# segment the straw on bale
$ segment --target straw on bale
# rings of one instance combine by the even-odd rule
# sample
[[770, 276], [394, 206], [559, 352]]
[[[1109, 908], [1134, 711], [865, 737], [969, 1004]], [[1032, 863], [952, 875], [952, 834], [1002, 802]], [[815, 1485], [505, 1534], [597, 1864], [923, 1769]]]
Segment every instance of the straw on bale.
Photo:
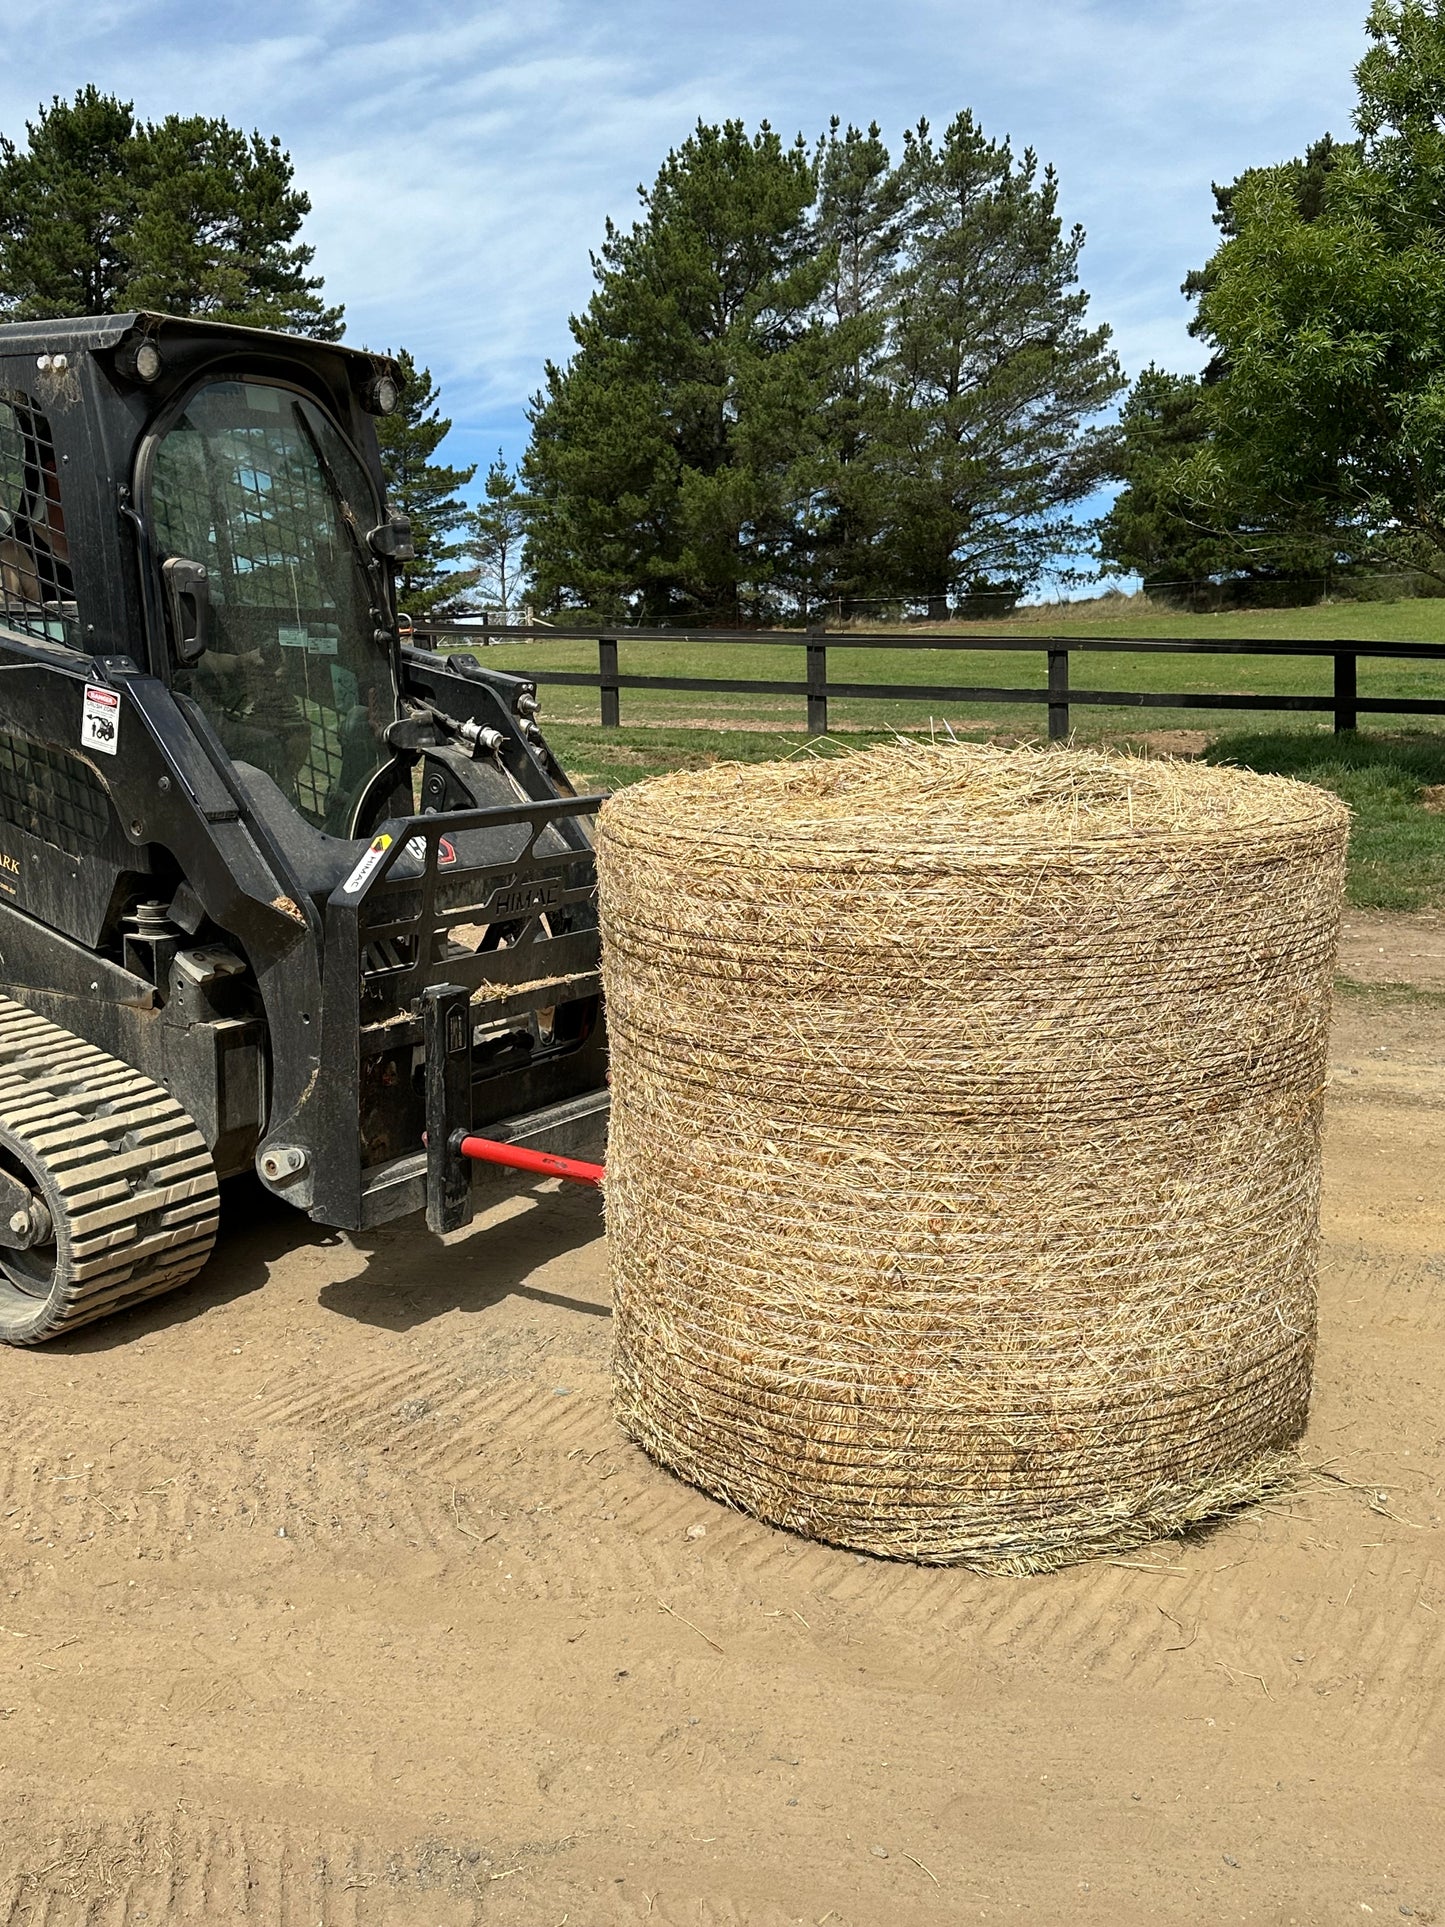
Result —
[[1042, 1570], [1178, 1531], [1278, 1486], [1307, 1413], [1314, 1339], [1321, 1098], [1348, 815], [1317, 788], [1233, 769], [1094, 753], [901, 746], [840, 758], [712, 768], [623, 790], [605, 806], [597, 839], [614, 1093], [606, 1202], [615, 1304], [615, 1405], [623, 1427], [657, 1459], [715, 1496], [800, 1533], [878, 1554], [1016, 1573]]

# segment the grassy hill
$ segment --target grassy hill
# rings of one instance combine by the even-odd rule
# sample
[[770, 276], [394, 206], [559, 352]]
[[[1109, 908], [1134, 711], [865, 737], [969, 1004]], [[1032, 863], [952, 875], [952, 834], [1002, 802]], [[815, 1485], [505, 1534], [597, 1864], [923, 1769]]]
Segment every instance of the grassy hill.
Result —
[[1413, 598], [1395, 601], [1334, 601], [1296, 608], [1245, 610], [1190, 616], [1142, 594], [1131, 596], [1117, 595], [1021, 608], [1002, 621], [942, 624], [949, 633], [1023, 632], [1028, 630], [1132, 639], [1154, 637], [1229, 639], [1408, 641], [1445, 643], [1445, 598]]
[[[1071, 712], [1076, 740], [1128, 743], [1290, 774], [1334, 789], [1355, 811], [1349, 894], [1357, 905], [1406, 910], [1445, 904], [1445, 817], [1427, 806], [1424, 791], [1445, 783], [1445, 718], [1365, 717], [1355, 735], [1334, 736], [1328, 718], [1307, 712], [1250, 714], [1208, 709], [1080, 705]], [[622, 730], [601, 730], [596, 690], [543, 683], [543, 719], [550, 742], [581, 787], [615, 788], [669, 770], [720, 760], [747, 761], [858, 748], [874, 741], [955, 732], [962, 740], [1036, 741], [1047, 729], [1043, 704], [859, 696], [831, 702], [831, 744], [809, 744], [804, 697], [750, 692], [622, 691]], [[1021, 640], [1057, 635], [1085, 638], [1445, 643], [1445, 599], [1326, 604], [1310, 608], [1191, 616], [1161, 608], [1140, 596], [1025, 610], [1002, 622], [946, 625], [949, 633]], [[1146, 657], [1122, 651], [1078, 654], [1070, 662], [1074, 688], [1192, 693], [1327, 694], [1333, 681], [1331, 661], [1224, 654]], [[859, 683], [961, 684], [1045, 690], [1044, 649], [955, 652], [909, 647], [872, 651], [830, 646], [829, 680]], [[623, 674], [801, 681], [805, 662], [797, 642], [661, 644], [623, 637], [619, 661]], [[487, 665], [530, 672], [596, 673], [596, 644], [558, 640], [491, 646], [482, 651]], [[1378, 660], [1358, 664], [1359, 695], [1445, 698], [1445, 665]]]

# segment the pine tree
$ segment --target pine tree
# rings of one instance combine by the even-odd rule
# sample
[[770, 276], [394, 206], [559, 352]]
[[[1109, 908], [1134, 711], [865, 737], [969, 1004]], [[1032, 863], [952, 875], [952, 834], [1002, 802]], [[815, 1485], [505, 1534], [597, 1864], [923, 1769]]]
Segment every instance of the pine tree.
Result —
[[643, 217], [626, 232], [610, 224], [593, 268], [597, 285], [585, 314], [571, 321], [577, 350], [568, 366], [547, 365], [545, 393], [533, 399], [533, 438], [523, 467], [533, 502], [526, 561], [543, 599], [653, 619], [739, 620], [799, 590], [799, 528], [818, 487], [819, 412], [830, 391], [827, 336], [817, 308], [825, 274], [808, 224], [814, 173], [801, 142], [788, 149], [765, 123], [751, 139], [739, 121], [697, 128], [665, 161], [651, 189], [639, 189]]
[[389, 507], [410, 517], [415, 559], [402, 565], [398, 579], [398, 607], [415, 618], [461, 613], [477, 580], [477, 571], [454, 567], [470, 550], [465, 535], [473, 515], [457, 491], [473, 480], [475, 465], [460, 469], [430, 460], [453, 424], [439, 413], [439, 393], [427, 368], [419, 366], [404, 348], [395, 355], [401, 374], [401, 401], [395, 413], [378, 419], [377, 428]]
[[526, 579], [521, 565], [529, 517], [529, 502], [519, 482], [500, 449], [485, 477], [483, 501], [476, 512], [470, 552], [477, 565], [477, 584], [483, 598], [509, 618], [520, 602]]
[[56, 97], [27, 128], [26, 147], [0, 137], [0, 312], [14, 319], [117, 312], [134, 307], [209, 316], [336, 339], [342, 332], [343, 310], [323, 303], [320, 278], [308, 273], [314, 251], [295, 239], [311, 202], [293, 183], [292, 163], [276, 138], [242, 134], [223, 119], [172, 116], [154, 124], [136, 123], [132, 106], [89, 86], [68, 102]]
[[293, 169], [277, 138], [243, 134], [223, 120], [174, 116], [139, 130], [130, 166], [137, 193], [136, 215], [123, 242], [127, 268], [123, 293], [128, 306], [213, 316], [335, 340], [342, 334], [342, 309], [323, 304], [320, 278], [306, 274], [315, 252], [295, 239], [311, 202], [292, 185]]
[[940, 614], [959, 586], [1026, 582], [1085, 533], [1073, 512], [1108, 467], [1111, 435], [1091, 423], [1123, 385], [1104, 327], [1090, 327], [1077, 277], [1082, 232], [1063, 233], [1053, 172], [986, 138], [968, 114], [959, 115], [938, 144], [921, 123], [894, 168], [877, 128], [832, 127], [814, 151], [784, 146], [765, 124], [751, 140], [738, 122], [699, 128], [667, 159], [629, 232], [608, 226], [589, 309], [571, 324], [578, 349], [565, 369], [549, 365], [525, 466], [533, 504], [528, 556], [542, 600], [653, 619], [740, 619], [887, 597], [923, 602]]
[[1058, 178], [1029, 150], [1016, 159], [1008, 141], [990, 141], [968, 112], [962, 112], [936, 145], [925, 121], [908, 135], [898, 175], [907, 241], [889, 285], [888, 407], [874, 447], [888, 501], [882, 567], [895, 591], [927, 602], [930, 616], [942, 616], [956, 587], [1033, 580], [1056, 554], [1080, 547], [1087, 533], [1070, 512], [1107, 473], [1113, 445], [1108, 431], [1087, 426], [1124, 386], [1106, 328], [1086, 325], [1087, 296], [1077, 283], [1083, 230], [1064, 232], [1058, 212]]
[[135, 214], [135, 188], [128, 169], [136, 132], [131, 106], [87, 86], [68, 104], [57, 98], [28, 125], [26, 148], [0, 135], [0, 315], [19, 320], [60, 315], [103, 314], [122, 307], [126, 267], [123, 240]]
[[815, 238], [827, 270], [823, 301], [832, 343], [835, 379], [823, 423], [825, 523], [817, 557], [821, 593], [849, 614], [880, 590], [878, 541], [886, 516], [886, 493], [871, 452], [888, 400], [882, 368], [887, 342], [888, 292], [903, 246], [903, 209], [898, 178], [876, 122], [864, 132], [850, 124], [842, 134], [836, 116], [816, 153]]

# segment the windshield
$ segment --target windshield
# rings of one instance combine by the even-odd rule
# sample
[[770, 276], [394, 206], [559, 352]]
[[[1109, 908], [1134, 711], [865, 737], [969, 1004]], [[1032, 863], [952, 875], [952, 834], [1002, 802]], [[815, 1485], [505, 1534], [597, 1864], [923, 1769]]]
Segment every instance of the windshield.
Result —
[[381, 519], [374, 491], [353, 451], [321, 408], [289, 389], [253, 381], [215, 381], [198, 390], [156, 451], [152, 483], [153, 526], [163, 555], [205, 564], [209, 581], [208, 647], [196, 664], [178, 670], [175, 683], [203, 707], [232, 757], [264, 770], [310, 822], [334, 835], [348, 835], [356, 802], [369, 780], [389, 758], [380, 734], [398, 712], [389, 650], [375, 640], [377, 591], [365, 533]]

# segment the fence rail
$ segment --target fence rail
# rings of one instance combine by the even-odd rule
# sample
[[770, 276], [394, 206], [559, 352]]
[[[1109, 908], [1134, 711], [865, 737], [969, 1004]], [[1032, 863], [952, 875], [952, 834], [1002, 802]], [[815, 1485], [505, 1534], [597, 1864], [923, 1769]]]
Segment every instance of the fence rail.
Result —
[[[836, 700], [924, 700], [941, 703], [1046, 704], [1049, 739], [1067, 739], [1074, 705], [1330, 713], [1336, 733], [1356, 729], [1360, 714], [1445, 715], [1445, 698], [1360, 697], [1357, 676], [1358, 659], [1445, 662], [1445, 644], [1359, 640], [1304, 642], [1249, 639], [1204, 640], [972, 634], [968, 636], [813, 630], [792, 632], [618, 627], [607, 632], [527, 625], [477, 627], [437, 622], [415, 625], [412, 637], [421, 645], [509, 642], [590, 642], [597, 648], [597, 672], [554, 670], [527, 665], [527, 675], [537, 682], [597, 688], [602, 727], [619, 728], [623, 689], [797, 696], [805, 701], [808, 732], [819, 736], [829, 730], [829, 703]], [[1147, 655], [1260, 655], [1325, 659], [1333, 662], [1333, 686], [1330, 694], [1187, 693], [1075, 688], [1070, 679], [1071, 656], [1098, 653]], [[896, 684], [831, 680], [828, 673], [828, 650], [929, 650], [944, 652], [1035, 652], [1047, 656], [1046, 686], [1011, 688], [954, 684]], [[623, 642], [797, 649], [804, 652], [803, 676], [797, 679], [666, 676], [623, 673], [618, 650]]]

